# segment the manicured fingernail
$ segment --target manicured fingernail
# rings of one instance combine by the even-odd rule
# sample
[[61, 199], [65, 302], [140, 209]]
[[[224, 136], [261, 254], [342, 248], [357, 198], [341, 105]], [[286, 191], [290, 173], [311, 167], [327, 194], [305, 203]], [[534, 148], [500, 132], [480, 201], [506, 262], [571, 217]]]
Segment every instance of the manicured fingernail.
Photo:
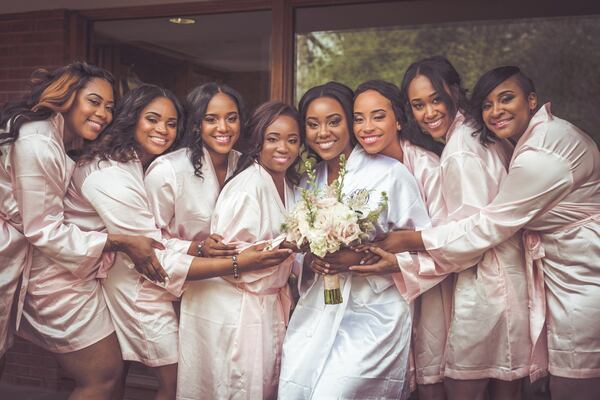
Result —
[[362, 259], [360, 262], [361, 266], [362, 265], [365, 263]]

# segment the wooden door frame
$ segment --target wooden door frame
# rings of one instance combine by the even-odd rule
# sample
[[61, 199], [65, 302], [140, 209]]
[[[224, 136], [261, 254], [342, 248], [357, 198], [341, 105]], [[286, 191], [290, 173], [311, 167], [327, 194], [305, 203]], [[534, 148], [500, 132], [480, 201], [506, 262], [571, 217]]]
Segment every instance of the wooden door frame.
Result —
[[[342, 5], [377, 3], [390, 3], [394, 0], [208, 0], [210, 1], [156, 5], [69, 11], [68, 48], [70, 59], [89, 57], [94, 39], [92, 29], [94, 22], [110, 20], [148, 18], [253, 11], [272, 11], [271, 52], [271, 70], [270, 91], [271, 99], [283, 101], [292, 104], [294, 92], [295, 38], [294, 39], [295, 25], [294, 17], [296, 9], [304, 7], [324, 7]], [[570, 0], [568, 4], [551, 2], [540, 9], [539, 4], [532, 4], [525, 8], [523, 17], [540, 16], [579, 15], [591, 15], [600, 13], [600, 2], [590, 2], [586, 0]], [[397, 2], [419, 1], [417, 0], [396, 0]], [[519, 0], [514, 0], [517, 5]]]

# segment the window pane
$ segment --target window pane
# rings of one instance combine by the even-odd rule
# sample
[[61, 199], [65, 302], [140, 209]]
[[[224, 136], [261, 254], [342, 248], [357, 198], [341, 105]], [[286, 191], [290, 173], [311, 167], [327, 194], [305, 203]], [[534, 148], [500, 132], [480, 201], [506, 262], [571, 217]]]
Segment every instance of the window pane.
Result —
[[[496, 20], [463, 20], [477, 17], [477, 9], [459, 16], [455, 10], [443, 11], [429, 3], [428, 21], [415, 25], [414, 20], [422, 20], [427, 4], [414, 2], [403, 2], [339, 7], [324, 9], [302, 9], [297, 12], [296, 55], [296, 101], [310, 87], [332, 80], [343, 82], [353, 88], [367, 79], [383, 79], [400, 84], [404, 72], [410, 63], [424, 57], [440, 54], [447, 56], [461, 74], [466, 88], [471, 88], [482, 73], [497, 66], [510, 64], [520, 66], [535, 82], [540, 99], [544, 102], [552, 100], [554, 114], [569, 120], [600, 140], [596, 127], [600, 125], [600, 115], [597, 111], [600, 100], [600, 81], [597, 67], [600, 63], [600, 47], [597, 43], [600, 33], [600, 15], [541, 18], [519, 18]], [[457, 22], [436, 22], [435, 18], [453, 19]]]
[[[169, 17], [144, 19], [107, 21], [94, 23], [94, 45], [92, 51], [96, 63], [110, 70], [116, 75], [123, 90], [140, 82], [157, 84], [173, 91], [182, 99], [194, 87], [204, 82], [215, 81], [227, 83], [242, 93], [249, 109], [269, 99], [270, 85], [270, 57], [271, 11], [249, 12], [186, 16], [196, 21], [192, 25], [179, 25], [169, 22]], [[236, 29], [242, 25], [244, 29]]]

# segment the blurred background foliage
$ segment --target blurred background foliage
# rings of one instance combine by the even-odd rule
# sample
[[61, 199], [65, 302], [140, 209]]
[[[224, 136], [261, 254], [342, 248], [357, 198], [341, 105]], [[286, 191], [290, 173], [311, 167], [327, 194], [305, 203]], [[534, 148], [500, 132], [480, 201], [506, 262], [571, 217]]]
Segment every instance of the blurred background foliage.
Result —
[[333, 80], [344, 83], [354, 89], [360, 83], [369, 79], [384, 79], [399, 85], [406, 69], [411, 63], [421, 58], [439, 54], [447, 57], [461, 74], [465, 88], [472, 88], [479, 76], [488, 70], [501, 65], [517, 65], [534, 80], [542, 104], [551, 100], [554, 114], [568, 120], [586, 131], [600, 144], [600, 43], [600, 16], [568, 17], [464, 22], [356, 30], [311, 32], [296, 35], [296, 102], [309, 87]]

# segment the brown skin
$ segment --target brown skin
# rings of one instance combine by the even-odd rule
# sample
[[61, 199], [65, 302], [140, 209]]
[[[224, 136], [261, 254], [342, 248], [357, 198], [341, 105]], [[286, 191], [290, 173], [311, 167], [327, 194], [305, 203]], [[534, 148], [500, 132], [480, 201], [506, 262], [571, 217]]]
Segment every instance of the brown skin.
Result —
[[82, 88], [77, 93], [72, 104], [67, 111], [62, 114], [64, 118], [64, 133], [63, 140], [66, 151], [75, 148], [83, 139], [91, 141], [95, 140], [102, 131], [112, 122], [113, 116], [114, 102], [112, 86], [108, 81], [100, 78], [93, 78]]
[[[413, 116], [423, 131], [430, 135], [436, 139], [444, 139], [454, 119], [454, 115], [450, 115], [448, 107], [442, 100], [439, 93], [437, 93], [430, 80], [425, 75], [417, 75], [411, 82], [408, 88], [408, 95]], [[451, 94], [451, 90], [447, 90], [448, 94]]]
[[326, 161], [328, 172], [328, 184], [330, 184], [336, 179], [339, 174], [339, 155], [343, 154], [348, 158], [352, 150], [348, 128], [348, 123], [342, 106], [334, 99], [327, 97], [322, 97], [314, 100], [308, 105], [306, 113], [305, 129], [306, 135], [306, 143], [321, 159]]
[[482, 104], [482, 117], [487, 128], [501, 138], [508, 138], [514, 141], [518, 140], [528, 127], [531, 118], [537, 106], [537, 96], [533, 92], [528, 94], [524, 93], [514, 76], [507, 79], [491, 91]]
[[402, 162], [403, 156], [403, 152], [400, 145], [398, 131], [402, 128], [395, 115], [392, 104], [389, 100], [378, 92], [373, 90], [367, 90], [355, 98], [354, 105], [354, 133], [356, 138], [367, 153], [372, 154], [383, 154], [387, 156], [395, 158]]
[[151, 238], [141, 236], [137, 236], [116, 234], [108, 234], [108, 238], [103, 250], [105, 252], [113, 252], [117, 251], [125, 253], [131, 260], [134, 264], [136, 270], [141, 274], [156, 282], [164, 282], [169, 275], [164, 271], [153, 249], [164, 250], [163, 244]]
[[296, 121], [291, 117], [283, 115], [275, 119], [272, 124], [267, 127], [264, 136], [262, 147], [258, 157], [258, 162], [271, 176], [274, 182], [282, 202], [285, 202], [284, 182], [287, 169], [292, 166], [299, 154], [300, 148], [300, 130]]
[[227, 167], [229, 155], [235, 144], [239, 139], [241, 126], [239, 115], [239, 111], [235, 102], [232, 98], [223, 93], [216, 93], [208, 103], [206, 112], [201, 122], [200, 129], [203, 143], [211, 158], [220, 186], [222, 186], [225, 180], [227, 172]]
[[135, 138], [138, 145], [140, 146], [139, 157], [144, 169], [151, 163], [154, 158], [162, 154], [171, 147], [177, 136], [177, 112], [171, 100], [164, 97], [157, 97], [146, 106], [140, 113], [135, 130]]
[[415, 231], [401, 230], [403, 231], [393, 231], [371, 243], [355, 247], [355, 252], [364, 254], [359, 265], [351, 266], [351, 270], [364, 273], [374, 274], [387, 273], [384, 271], [397, 271], [399, 267], [394, 254], [409, 251], [425, 251], [424, 245], [422, 239], [421, 232]]
[[[286, 249], [263, 250], [268, 245], [264, 243], [246, 249], [238, 254], [238, 262], [241, 273], [276, 266], [285, 260], [293, 251]], [[218, 256], [213, 258], [199, 257], [194, 257], [187, 276], [187, 280], [199, 280], [222, 276], [232, 275], [233, 271], [233, 266], [231, 256]]]

